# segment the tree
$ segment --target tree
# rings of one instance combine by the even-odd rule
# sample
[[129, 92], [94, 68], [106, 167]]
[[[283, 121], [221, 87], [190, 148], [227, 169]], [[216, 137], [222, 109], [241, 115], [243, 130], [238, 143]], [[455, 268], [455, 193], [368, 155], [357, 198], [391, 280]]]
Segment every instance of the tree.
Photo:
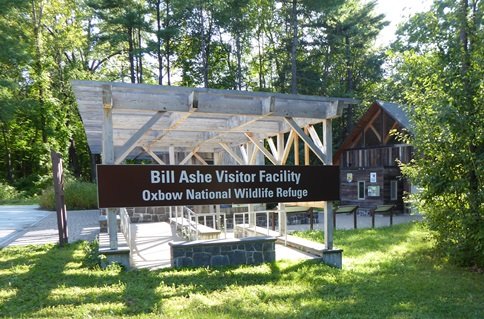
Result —
[[393, 45], [398, 59], [396, 64], [400, 73], [398, 79], [404, 102], [411, 106], [409, 110], [413, 124], [412, 134], [406, 138], [416, 149], [415, 158], [410, 164], [403, 167], [403, 171], [422, 191], [414, 196], [419, 209], [426, 214], [426, 220], [436, 239], [437, 247], [453, 261], [463, 265], [470, 265], [484, 266], [484, 193], [483, 185], [484, 171], [484, 84], [483, 80], [484, 34], [482, 22], [483, 2], [478, 0], [461, 0], [457, 2], [447, 0], [434, 2], [431, 11], [419, 14], [413, 17], [400, 29], [400, 40]]

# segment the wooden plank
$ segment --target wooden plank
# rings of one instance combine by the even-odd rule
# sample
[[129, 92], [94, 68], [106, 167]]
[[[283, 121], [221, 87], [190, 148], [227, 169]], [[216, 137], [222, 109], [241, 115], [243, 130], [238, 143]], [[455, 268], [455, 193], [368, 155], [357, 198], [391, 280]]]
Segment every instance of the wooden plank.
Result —
[[143, 137], [147, 132], [164, 114], [164, 112], [156, 112], [137, 132], [133, 134], [130, 138], [119, 150], [119, 155], [115, 156], [115, 164], [121, 163], [126, 157], [137, 145], [137, 144]]
[[219, 143], [219, 144], [228, 154], [232, 156], [232, 158], [236, 160], [236, 162], [240, 165], [244, 165], [248, 163], [245, 163], [243, 159], [238, 156], [238, 155], [231, 147], [224, 143]]
[[64, 184], [63, 163], [61, 155], [55, 151], [51, 150], [51, 157], [53, 172], [53, 179], [55, 195], [55, 202], [57, 219], [59, 240], [59, 245], [63, 246], [68, 243], [67, 215], [64, 197]]
[[321, 161], [325, 164], [326, 164], [327, 160], [326, 156], [322, 151], [303, 131], [292, 118], [285, 118], [286, 122], [292, 127], [299, 136], [307, 145]]
[[333, 163], [332, 138], [333, 140], [332, 133], [332, 120], [330, 119], [328, 120], [324, 120], [323, 123], [323, 143], [325, 146], [325, 151], [326, 159], [327, 159], [325, 163], [327, 165], [332, 165]]
[[[300, 163], [299, 160], [299, 136], [297, 134], [293, 134], [294, 138], [294, 159], [295, 163], [294, 163], [297, 167]], [[290, 131], [293, 132], [293, 130]]]
[[194, 153], [194, 157], [196, 157], [202, 164], [203, 165], [207, 165], [209, 164], [205, 161], [206, 160], [202, 158], [198, 153]]
[[148, 153], [158, 164], [162, 165], [166, 165], [166, 163], [162, 160], [150, 149], [145, 146], [143, 148], [147, 154]]
[[307, 129], [313, 141], [320, 150], [324, 153], [326, 153], [326, 148], [323, 144], [313, 125], [311, 125], [307, 127]]
[[274, 158], [278, 161], [279, 161], [280, 157], [279, 156], [278, 149], [275, 144], [272, 137], [270, 137], [266, 139], [269, 145], [269, 147]]
[[291, 130], [291, 131], [289, 134], [288, 139], [286, 142], [282, 156], [281, 160], [281, 164], [285, 165], [286, 162], [290, 152], [295, 136], [297, 136], [297, 134], [293, 131], [295, 130]]
[[178, 165], [185, 165], [188, 161], [189, 160], [197, 153], [199, 148], [197, 147], [191, 151]]
[[264, 145], [260, 143], [257, 139], [252, 136], [252, 134], [246, 133], [245, 134], [245, 135], [254, 145], [260, 151], [275, 165], [277, 165], [278, 161], [272, 156], [264, 146]]

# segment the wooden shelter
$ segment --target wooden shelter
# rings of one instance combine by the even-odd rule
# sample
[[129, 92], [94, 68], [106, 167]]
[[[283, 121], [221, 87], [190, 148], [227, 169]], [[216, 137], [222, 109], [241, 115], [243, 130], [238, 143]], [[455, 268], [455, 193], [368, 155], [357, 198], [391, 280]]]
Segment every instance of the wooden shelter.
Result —
[[[257, 164], [260, 153], [273, 164], [284, 165], [292, 148], [295, 153], [296, 165], [299, 164], [299, 139], [305, 144], [305, 163], [309, 164], [309, 154], [311, 150], [324, 165], [332, 165], [332, 119], [341, 116], [345, 104], [355, 104], [356, 100], [340, 98], [209, 89], [88, 81], [73, 81], [72, 85], [78, 104], [91, 152], [102, 155], [102, 162], [106, 164], [119, 164], [141, 155], [150, 157], [158, 164], [183, 165], [195, 163], [220, 165], [227, 156], [236, 164], [247, 165]], [[111, 248], [116, 250], [117, 242], [115, 231], [115, 211], [110, 209], [108, 214]], [[333, 223], [325, 221], [325, 249], [333, 249]], [[325, 218], [332, 221], [331, 202], [317, 204], [325, 207]], [[322, 139], [317, 133], [313, 125], [323, 123]]]
[[395, 205], [395, 210], [400, 212], [404, 211], [403, 195], [404, 191], [410, 191], [410, 184], [402, 178], [398, 162], [409, 163], [413, 150], [411, 145], [401, 143], [391, 131], [410, 130], [410, 124], [407, 116], [402, 107], [396, 104], [376, 100], [358, 122], [354, 129], [343, 142], [341, 146], [335, 153], [333, 160], [334, 164], [340, 166], [341, 200], [341, 205], [358, 205], [360, 211], [368, 212], [380, 205]]

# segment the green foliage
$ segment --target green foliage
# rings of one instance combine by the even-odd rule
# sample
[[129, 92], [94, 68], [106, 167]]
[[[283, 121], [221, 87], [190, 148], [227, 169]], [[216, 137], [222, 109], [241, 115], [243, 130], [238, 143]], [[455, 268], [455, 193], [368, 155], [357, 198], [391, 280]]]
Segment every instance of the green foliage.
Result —
[[[96, 184], [82, 181], [72, 180], [73, 181], [68, 181], [64, 187], [64, 195], [66, 208], [70, 210], [83, 209], [90, 209], [97, 208], [97, 188]], [[39, 206], [45, 209], [55, 210], [55, 195], [53, 187], [49, 187], [43, 191], [39, 198]]]
[[403, 137], [417, 149], [413, 162], [403, 166], [403, 171], [421, 190], [412, 197], [420, 212], [425, 213], [428, 226], [437, 241], [437, 246], [449, 259], [458, 264], [484, 266], [484, 95], [483, 43], [484, 35], [482, 21], [483, 3], [471, 1], [440, 1], [435, 3], [430, 11], [416, 16], [400, 29], [401, 39], [394, 44], [397, 72], [394, 79], [399, 91], [398, 95], [410, 106], [408, 111], [412, 121], [411, 135]]
[[9, 200], [17, 199], [22, 196], [21, 195], [15, 188], [7, 184], [1, 183], [0, 181], [0, 202], [1, 202]]
[[98, 267], [90, 268], [86, 265], [86, 243], [80, 242], [60, 247], [51, 245], [19, 247], [8, 247], [0, 250], [0, 310], [3, 316], [10, 318], [179, 318], [451, 318], [481, 318], [484, 311], [482, 275], [444, 264], [429, 253], [433, 243], [427, 239], [428, 233], [416, 223], [379, 229], [353, 230], [335, 233], [335, 241], [344, 251], [343, 270], [338, 270], [324, 265], [317, 261], [280, 261], [272, 264], [219, 268], [203, 268], [124, 271], [116, 266], [103, 270]]

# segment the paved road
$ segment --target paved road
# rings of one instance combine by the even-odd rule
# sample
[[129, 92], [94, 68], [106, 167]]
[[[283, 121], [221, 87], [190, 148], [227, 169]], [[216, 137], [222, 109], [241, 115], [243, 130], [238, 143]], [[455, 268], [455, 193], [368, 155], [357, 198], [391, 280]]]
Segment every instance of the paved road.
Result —
[[[0, 247], [4, 247], [10, 245], [25, 245], [34, 244], [57, 243], [59, 238], [58, 233], [56, 212], [41, 210], [34, 205], [20, 206], [0, 206]], [[86, 210], [82, 211], [67, 211], [68, 233], [69, 242], [73, 242], [79, 240], [93, 240], [99, 232], [99, 227], [98, 220], [99, 214], [98, 210]]]

